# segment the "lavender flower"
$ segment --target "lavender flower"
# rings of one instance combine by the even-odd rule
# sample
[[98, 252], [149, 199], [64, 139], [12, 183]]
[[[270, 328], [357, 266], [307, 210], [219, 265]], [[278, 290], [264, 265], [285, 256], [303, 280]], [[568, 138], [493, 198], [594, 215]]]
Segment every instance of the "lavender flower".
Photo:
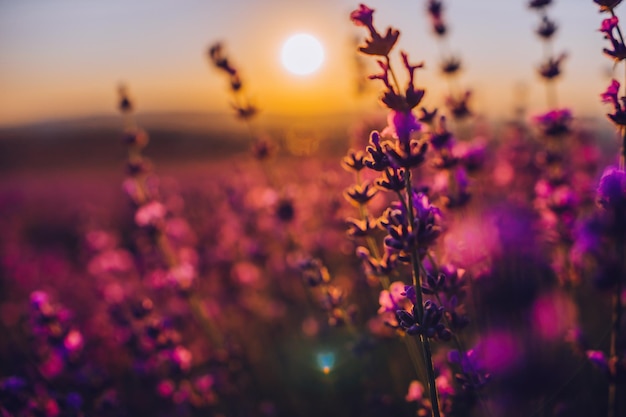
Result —
[[611, 11], [620, 4], [622, 0], [594, 0], [594, 2], [600, 6], [600, 11], [603, 12], [609, 12]]
[[350, 17], [354, 24], [358, 26], [363, 26], [367, 28], [370, 34], [370, 38], [366, 39], [366, 44], [358, 48], [363, 54], [381, 56], [387, 57], [394, 46], [399, 36], [399, 31], [388, 27], [385, 37], [380, 35], [373, 25], [373, 14], [374, 10], [362, 4], [360, 4], [358, 9], [352, 12]]

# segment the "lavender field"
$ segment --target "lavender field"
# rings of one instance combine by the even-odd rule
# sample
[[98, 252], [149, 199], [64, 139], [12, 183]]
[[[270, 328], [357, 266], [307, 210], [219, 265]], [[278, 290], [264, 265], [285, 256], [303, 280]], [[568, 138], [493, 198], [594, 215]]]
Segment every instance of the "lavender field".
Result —
[[[0, 123], [0, 417], [160, 416], [270, 417], [297, 416], [541, 417], [626, 416], [626, 102], [624, 93], [626, 46], [619, 14], [626, 8], [620, 0], [588, 0], [584, 6], [598, 23], [588, 35], [602, 40], [604, 49], [584, 60], [605, 61], [611, 69], [604, 87], [584, 99], [602, 105], [601, 119], [575, 113], [558, 86], [567, 75], [569, 54], [559, 50], [560, 22], [552, 0], [522, 1], [521, 9], [535, 20], [535, 27], [520, 35], [536, 42], [538, 64], [527, 63], [542, 100], [535, 106], [524, 100], [523, 85], [507, 117], [493, 117], [476, 108], [477, 92], [467, 84], [465, 52], [482, 46], [464, 44], [448, 14], [459, 2], [431, 0], [419, 2], [420, 20], [429, 35], [418, 41], [436, 47], [440, 61], [428, 62], [400, 45], [405, 28], [387, 20], [394, 6], [355, 4], [340, 20], [359, 37], [350, 47], [355, 93], [362, 106], [332, 113], [266, 114], [262, 96], [254, 95], [254, 78], [226, 39], [209, 41], [203, 53], [204, 76], [220, 84], [223, 94], [210, 97], [220, 111], [206, 112], [141, 110], [145, 101], [129, 81], [110, 85], [114, 114]], [[295, 36], [284, 44], [281, 64], [295, 77], [307, 77], [324, 65], [324, 47], [314, 36]], [[287, 104], [313, 107], [312, 91]]]

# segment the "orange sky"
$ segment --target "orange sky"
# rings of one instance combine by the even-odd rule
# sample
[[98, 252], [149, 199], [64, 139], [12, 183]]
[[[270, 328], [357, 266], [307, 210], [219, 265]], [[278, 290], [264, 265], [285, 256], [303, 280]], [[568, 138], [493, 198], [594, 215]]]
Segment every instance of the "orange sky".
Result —
[[[347, 15], [359, 3], [345, 0], [267, 0], [263, 2], [248, 0], [210, 1], [188, 0], [112, 0], [105, 2], [82, 0], [57, 0], [53, 2], [24, 1], [0, 3], [0, 125], [11, 125], [53, 118], [115, 113], [115, 87], [121, 80], [128, 84], [140, 111], [230, 111], [225, 79], [210, 67], [205, 57], [206, 47], [216, 40], [225, 41], [228, 52], [241, 71], [251, 96], [265, 112], [273, 114], [293, 113], [300, 114], [350, 112], [376, 107], [375, 99], [355, 98], [354, 46], [351, 42], [353, 35], [364, 36], [365, 31], [352, 25]], [[530, 109], [545, 109], [545, 93], [534, 71], [542, 56], [541, 44], [531, 32], [539, 18], [524, 7], [525, 1], [474, 0], [470, 2], [448, 0], [447, 14], [451, 29], [449, 49], [463, 57], [466, 68], [460, 79], [461, 84], [475, 90], [474, 107], [479, 113], [500, 117], [510, 115], [516, 99], [514, 92], [522, 85]], [[561, 103], [574, 108], [576, 114], [600, 116], [607, 110], [599, 102], [598, 96], [608, 83], [605, 72], [611, 63], [600, 53], [605, 41], [597, 30], [602, 19], [591, 0], [559, 0], [550, 12], [562, 27], [556, 39], [556, 50], [567, 50], [571, 56], [564, 65], [565, 74], [558, 88]], [[426, 104], [439, 105], [447, 87], [436, 71], [440, 50], [430, 33], [423, 0], [377, 1], [367, 3], [376, 10], [375, 23], [382, 29], [390, 24], [402, 31], [399, 46], [417, 60], [425, 60], [427, 69], [418, 76], [427, 90]], [[282, 42], [295, 32], [307, 32], [317, 36], [326, 48], [326, 61], [319, 72], [306, 77], [291, 75], [280, 65], [279, 55]]]

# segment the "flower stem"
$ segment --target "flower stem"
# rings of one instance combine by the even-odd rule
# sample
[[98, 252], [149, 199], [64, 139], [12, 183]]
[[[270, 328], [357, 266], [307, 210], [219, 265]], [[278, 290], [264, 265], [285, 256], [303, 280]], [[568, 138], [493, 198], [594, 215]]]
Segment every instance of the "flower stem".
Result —
[[[621, 298], [623, 286], [623, 279], [621, 275], [618, 278], [613, 298], [612, 307], [613, 307], [612, 316], [612, 326], [610, 340], [609, 361], [615, 360], [617, 353], [617, 347], [618, 337], [621, 326], [621, 319], [623, 307]], [[616, 376], [612, 374], [609, 380], [608, 403], [608, 417], [616, 417], [618, 414], [618, 403], [616, 395], [617, 388], [616, 385]], [[623, 242], [620, 246], [620, 251], [623, 255], [625, 253]]]
[[390, 74], [391, 74], [394, 85], [397, 90], [399, 94], [401, 90], [400, 85], [394, 71], [393, 70], [391, 66], [390, 59], [388, 55], [386, 57], [385, 55], [387, 67]]
[[[432, 352], [429, 339], [421, 333], [419, 338], [421, 344], [426, 368], [429, 391], [433, 414], [434, 417], [440, 417], [439, 403], [434, 370], [432, 359]], [[411, 250], [412, 278], [416, 297], [417, 311], [417, 319], [420, 324], [423, 324], [423, 318], [424, 314], [423, 307], [423, 299], [421, 289], [421, 261], [416, 246], [413, 246]], [[408, 168], [405, 172], [405, 181], [406, 203], [410, 233], [414, 233], [414, 219], [412, 195], [412, 189], [411, 172]]]

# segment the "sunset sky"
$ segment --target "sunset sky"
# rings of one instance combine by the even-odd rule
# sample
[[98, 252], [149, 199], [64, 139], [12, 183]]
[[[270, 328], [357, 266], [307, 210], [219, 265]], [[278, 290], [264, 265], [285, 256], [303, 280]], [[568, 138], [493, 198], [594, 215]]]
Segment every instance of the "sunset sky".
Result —
[[[353, 112], [376, 107], [375, 99], [355, 97], [355, 54], [354, 37], [364, 38], [365, 30], [355, 27], [349, 20], [349, 12], [358, 6], [358, 2], [343, 0], [227, 0], [87, 0], [21, 1], [0, 0], [0, 125], [13, 125], [44, 120], [114, 113], [116, 108], [116, 85], [123, 81], [128, 85], [140, 112], [174, 111], [187, 112], [229, 111], [229, 98], [225, 79], [207, 63], [206, 48], [215, 41], [223, 41], [234, 63], [240, 68], [250, 96], [268, 114], [318, 114]], [[545, 94], [535, 70], [542, 58], [542, 45], [532, 31], [539, 21], [537, 14], [526, 9], [527, 0], [447, 0], [446, 16], [450, 26], [449, 49], [462, 57], [466, 70], [461, 74], [460, 84], [476, 91], [472, 107], [479, 113], [495, 117], [511, 115], [518, 91], [523, 90], [530, 109], [545, 110]], [[599, 94], [608, 84], [611, 62], [600, 52], [607, 43], [598, 30], [602, 18], [592, 0], [557, 0], [549, 12], [560, 25], [556, 40], [556, 51], [565, 50], [570, 54], [564, 66], [564, 76], [558, 87], [560, 105], [571, 107], [580, 116], [600, 116], [607, 110], [599, 102]], [[414, 61], [426, 61], [426, 70], [419, 74], [420, 83], [427, 89], [426, 105], [439, 105], [447, 87], [437, 72], [440, 53], [424, 11], [426, 0], [373, 0], [366, 3], [375, 10], [374, 23], [381, 30], [392, 24], [401, 31], [398, 49], [406, 50]], [[280, 48], [289, 35], [300, 32], [312, 34], [320, 40], [326, 50], [326, 59], [320, 70], [307, 76], [289, 74], [280, 64]], [[617, 77], [623, 78], [623, 67], [615, 71]], [[622, 15], [626, 7], [618, 7], [618, 14]]]

